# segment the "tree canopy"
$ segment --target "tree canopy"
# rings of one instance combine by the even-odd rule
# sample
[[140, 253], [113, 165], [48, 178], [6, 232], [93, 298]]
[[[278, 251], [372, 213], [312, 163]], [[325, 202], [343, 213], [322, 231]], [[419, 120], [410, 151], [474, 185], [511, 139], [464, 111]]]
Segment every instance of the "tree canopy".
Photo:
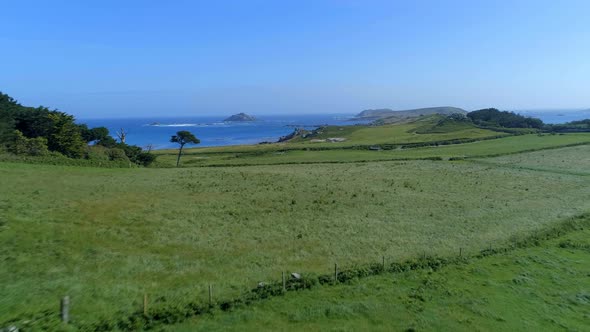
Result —
[[513, 112], [503, 111], [493, 108], [488, 108], [474, 111], [467, 114], [467, 117], [471, 119], [473, 123], [477, 125], [502, 127], [511, 128], [534, 128], [539, 129], [543, 128], [544, 124], [540, 119], [523, 116]]
[[[72, 158], [106, 158], [110, 160], [121, 159], [120, 153], [110, 151], [109, 149], [117, 149], [123, 152], [124, 158], [134, 163], [146, 165], [154, 160], [155, 156], [146, 156], [140, 147], [116, 142], [109, 134], [109, 130], [104, 127], [88, 128], [87, 124], [76, 124], [74, 116], [55, 110], [51, 110], [43, 106], [35, 107], [24, 107], [11, 97], [0, 92], [0, 149], [16, 154], [35, 155], [41, 155], [49, 153], [56, 153]], [[106, 149], [98, 148], [100, 145]], [[88, 145], [94, 143], [93, 147]]]
[[201, 141], [190, 132], [188, 131], [179, 131], [176, 133], [177, 134], [172, 136], [170, 142], [179, 144], [179, 151], [177, 159], [177, 167], [179, 166], [180, 160], [182, 153], [183, 147], [187, 144], [199, 144]]

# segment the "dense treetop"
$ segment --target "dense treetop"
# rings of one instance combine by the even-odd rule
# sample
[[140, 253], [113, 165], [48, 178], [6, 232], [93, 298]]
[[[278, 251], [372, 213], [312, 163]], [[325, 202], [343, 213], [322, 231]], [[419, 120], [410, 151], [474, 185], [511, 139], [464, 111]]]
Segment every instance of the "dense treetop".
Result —
[[35, 107], [25, 107], [11, 97], [0, 92], [0, 149], [15, 154], [41, 156], [49, 154], [55, 154], [77, 159], [82, 158], [109, 161], [128, 161], [145, 165], [151, 163], [156, 157], [142, 151], [140, 147], [125, 144], [117, 141], [109, 135], [108, 129], [104, 127], [90, 128], [84, 124], [77, 124], [73, 116], [57, 110], [51, 110], [43, 106]]
[[540, 119], [523, 116], [513, 112], [503, 111], [493, 108], [488, 108], [475, 111], [468, 113], [467, 117], [472, 120], [475, 125], [492, 126], [511, 128], [534, 128], [539, 129], [543, 128], [543, 123]]

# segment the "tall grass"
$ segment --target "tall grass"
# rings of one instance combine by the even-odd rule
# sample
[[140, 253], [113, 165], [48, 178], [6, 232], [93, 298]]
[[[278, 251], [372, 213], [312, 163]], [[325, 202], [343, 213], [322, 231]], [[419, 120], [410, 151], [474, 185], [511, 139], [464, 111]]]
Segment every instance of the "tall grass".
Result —
[[518, 331], [523, 330], [546, 331], [560, 330], [585, 331], [587, 327], [590, 282], [586, 275], [590, 253], [586, 248], [590, 245], [590, 231], [586, 228], [551, 240], [539, 242], [538, 246], [515, 250], [471, 261], [467, 264], [455, 264], [446, 266], [436, 271], [432, 269], [414, 270], [398, 274], [374, 276], [328, 287], [317, 286], [313, 291], [295, 293], [261, 302], [229, 312], [200, 316], [183, 323], [170, 326], [166, 331], [233, 331], [278, 330], [284, 331], [307, 330], [345, 330], [397, 331], [408, 330], [433, 331], [445, 330], [460, 331], [486, 330], [493, 331]]
[[58, 298], [67, 293], [73, 298], [72, 317], [78, 320], [93, 321], [113, 315], [119, 310], [130, 312], [138, 307], [144, 293], [156, 294], [170, 302], [184, 303], [190, 299], [207, 297], [205, 285], [214, 282], [217, 296], [233, 297], [246, 287], [277, 277], [282, 270], [324, 272], [335, 262], [352, 265], [385, 256], [399, 261], [414, 256], [416, 252], [454, 254], [459, 246], [468, 249], [481, 248], [482, 243], [503, 243], [515, 234], [523, 234], [559, 219], [587, 211], [590, 207], [588, 178], [565, 174], [543, 173], [473, 164], [413, 161], [360, 164], [261, 166], [241, 168], [149, 169], [105, 169], [0, 163], [0, 239], [3, 244], [0, 258], [8, 268], [0, 270], [0, 321], [55, 308]]

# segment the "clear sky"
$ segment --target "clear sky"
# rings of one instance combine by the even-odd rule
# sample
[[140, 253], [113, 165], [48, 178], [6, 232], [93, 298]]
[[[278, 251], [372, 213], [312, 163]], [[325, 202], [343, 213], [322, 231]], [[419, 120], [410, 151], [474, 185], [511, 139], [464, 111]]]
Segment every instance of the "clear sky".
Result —
[[82, 117], [228, 114], [243, 111], [255, 114], [286, 113], [354, 113], [367, 108], [387, 108], [400, 109], [446, 105], [472, 109], [494, 107], [505, 109], [590, 108], [590, 0], [399, 1], [341, 0], [325, 1], [283, 0], [202, 1], [158, 0], [44, 1], [2, 0], [0, 27], [0, 90], [31, 106], [44, 105]]

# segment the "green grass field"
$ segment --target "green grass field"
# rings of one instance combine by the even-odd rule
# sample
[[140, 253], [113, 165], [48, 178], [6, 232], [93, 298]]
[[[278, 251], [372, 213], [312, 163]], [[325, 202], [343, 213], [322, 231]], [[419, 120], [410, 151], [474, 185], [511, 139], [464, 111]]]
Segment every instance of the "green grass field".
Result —
[[586, 229], [543, 243], [537, 247], [517, 250], [472, 261], [471, 263], [448, 266], [437, 271], [425, 270], [371, 277], [336, 286], [319, 286], [314, 289], [291, 293], [230, 312], [216, 312], [169, 327], [167, 331], [258, 331], [262, 330], [283, 331], [324, 331], [328, 330], [349, 331], [369, 330], [374, 331], [404, 331], [409, 330], [424, 331], [588, 331], [590, 317], [590, 231]]
[[[395, 260], [414, 257], [422, 253], [453, 254], [461, 247], [468, 251], [476, 251], [489, 244], [502, 245], [515, 234], [523, 234], [590, 210], [590, 178], [576, 173], [537, 171], [464, 161], [408, 161], [394, 162], [170, 169], [109, 169], [0, 163], [1, 259], [8, 268], [0, 270], [0, 322], [16, 318], [27, 319], [40, 311], [55, 312], [60, 295], [72, 296], [72, 321], [87, 322], [136, 310], [145, 292], [174, 304], [206, 298], [206, 284], [213, 283], [218, 297], [232, 297], [261, 281], [278, 278], [281, 271], [329, 272], [334, 261], [346, 265], [378, 260], [383, 255]], [[573, 169], [585, 169], [588, 165], [575, 148], [542, 151], [549, 161], [564, 158]], [[505, 157], [501, 160], [534, 160], [539, 152]], [[512, 139], [545, 139], [537, 136], [519, 136]]]
[[504, 156], [479, 160], [478, 161], [482, 163], [488, 163], [509, 168], [525, 169], [535, 171], [545, 171], [563, 173], [565, 174], [590, 175], [590, 145], [583, 145], [560, 149], [559, 153], [552, 153], [549, 151], [539, 151], [530, 153], [508, 156]]
[[[315, 151], [307, 151], [303, 149], [297, 149], [281, 151], [267, 151], [268, 147], [263, 145], [261, 150], [257, 152], [226, 152], [221, 148], [190, 149], [182, 158], [182, 166], [191, 167], [200, 166], [247, 165], [277, 164], [358, 162], [433, 158], [474, 157], [501, 154], [509, 154], [532, 150], [540, 150], [574, 144], [590, 144], [590, 134], [586, 133], [578, 134], [556, 135], [541, 135], [533, 134], [518, 136], [511, 136], [497, 139], [485, 140], [469, 143], [402, 149], [376, 151], [349, 149], [335, 149]], [[159, 165], [170, 167], [176, 164], [176, 156], [172, 150], [159, 151], [158, 161]]]

